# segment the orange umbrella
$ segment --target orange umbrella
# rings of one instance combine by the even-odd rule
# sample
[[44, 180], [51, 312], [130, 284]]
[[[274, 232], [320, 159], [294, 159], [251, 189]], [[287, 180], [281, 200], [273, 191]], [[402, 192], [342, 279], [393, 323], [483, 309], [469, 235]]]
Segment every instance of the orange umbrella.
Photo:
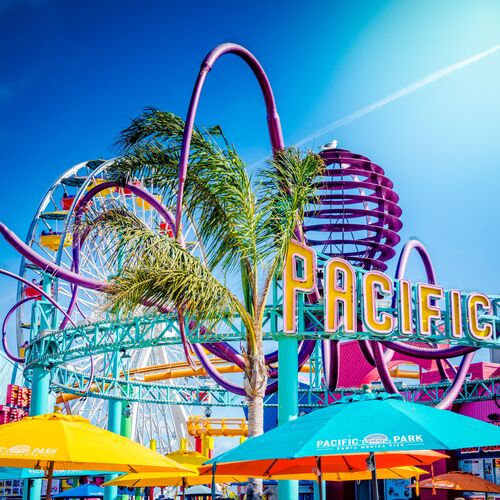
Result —
[[[369, 452], [364, 453], [321, 456], [318, 465], [318, 457], [312, 456], [297, 458], [285, 458], [257, 460], [246, 462], [217, 463], [215, 474], [220, 475], [227, 475], [236, 474], [251, 477], [267, 477], [308, 473], [317, 469], [319, 464], [322, 473], [364, 471], [368, 469], [366, 461], [369, 457]], [[421, 450], [412, 452], [375, 452], [377, 468], [384, 469], [403, 466], [414, 466], [427, 465], [441, 458], [448, 458], [444, 454], [429, 450]], [[213, 465], [209, 464], [200, 468], [200, 474], [212, 475]]]
[[[419, 488], [450, 490], [464, 491], [500, 493], [500, 486], [481, 478], [465, 472], [459, 471], [455, 471], [436, 476], [433, 478], [426, 479], [418, 482]], [[416, 487], [416, 485], [412, 485], [412, 487]]]

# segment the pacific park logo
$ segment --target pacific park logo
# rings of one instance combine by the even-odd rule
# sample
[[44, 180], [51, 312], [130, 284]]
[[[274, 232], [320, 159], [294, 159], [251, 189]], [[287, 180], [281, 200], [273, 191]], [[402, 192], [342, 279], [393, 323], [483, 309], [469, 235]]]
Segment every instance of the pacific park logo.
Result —
[[422, 445], [424, 441], [422, 434], [393, 435], [391, 439], [387, 435], [380, 433], [373, 433], [361, 438], [355, 437], [351, 437], [339, 439], [335, 439], [317, 440], [316, 444], [316, 448], [320, 450], [332, 450], [332, 449], [345, 451], [354, 450], [367, 450], [382, 449], [390, 447], [395, 448], [414, 445]]
[[21, 458], [27, 456], [51, 456], [55, 455], [58, 450], [57, 448], [39, 448], [37, 447], [33, 448], [29, 445], [25, 444], [19, 444], [9, 447], [0, 447], [0, 455], [4, 456], [17, 457]]

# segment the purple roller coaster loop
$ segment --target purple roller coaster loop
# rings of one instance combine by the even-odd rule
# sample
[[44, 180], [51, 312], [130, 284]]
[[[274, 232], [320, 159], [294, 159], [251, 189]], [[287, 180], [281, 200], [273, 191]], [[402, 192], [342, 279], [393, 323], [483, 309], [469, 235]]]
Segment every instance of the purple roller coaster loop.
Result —
[[[187, 171], [191, 141], [195, 118], [202, 90], [208, 73], [219, 58], [226, 54], [234, 54], [244, 60], [250, 68], [257, 79], [263, 94], [267, 112], [267, 120], [270, 139], [273, 152], [285, 148], [280, 121], [274, 97], [270, 83], [261, 65], [254, 55], [245, 47], [232, 43], [225, 43], [214, 48], [203, 60], [192, 94], [185, 123], [179, 164], [178, 187], [175, 224], [175, 232], [177, 239], [181, 234], [181, 224], [184, 189]], [[204, 352], [199, 358], [200, 362], [211, 376], [218, 381], [223, 379], [212, 364]], [[310, 350], [309, 357], [312, 352], [315, 341], [302, 342], [299, 351], [299, 363], [303, 356]], [[237, 364], [241, 361], [235, 353], [223, 349], [227, 360]], [[227, 387], [222, 384], [221, 385], [231, 391], [240, 394], [244, 391], [242, 387], [232, 383], [226, 382]], [[277, 353], [272, 353], [266, 356], [266, 364], [270, 363], [277, 358]], [[273, 382], [267, 388], [273, 388], [273, 393], [277, 388], [277, 383]], [[193, 346], [196, 353], [201, 352], [197, 347]]]
[[5, 353], [12, 361], [20, 363], [24, 363], [25, 359], [17, 356], [13, 354], [10, 350], [8, 346], [7, 337], [7, 325], [10, 318], [13, 313], [20, 307], [27, 302], [37, 299], [37, 297], [26, 297], [15, 303], [12, 307], [8, 312], [5, 317], [2, 324], [2, 345]]
[[[63, 308], [48, 294], [41, 288], [22, 277], [11, 272], [0, 269], [0, 274], [13, 278], [32, 288], [51, 303], [55, 308], [59, 310], [68, 321], [74, 326], [76, 325]], [[37, 297], [27, 297], [17, 302], [8, 312], [3, 321], [2, 326], [2, 345], [6, 354], [12, 361], [20, 363], [25, 363], [25, 359], [13, 355], [8, 346], [6, 337], [7, 333], [6, 328], [9, 320], [13, 312], [19, 307], [25, 303], [36, 298]], [[82, 392], [84, 395], [90, 388], [94, 379], [94, 364], [93, 357], [90, 355], [90, 373], [86, 387]]]
[[[67, 315], [66, 311], [48, 294], [41, 288], [28, 280], [12, 272], [0, 269], [0, 274], [7, 276], [21, 282], [37, 291], [42, 296], [46, 299], [66, 317], [67, 317], [74, 327], [76, 325]], [[24, 358], [19, 358], [11, 353], [8, 347], [6, 339], [6, 327], [11, 315], [16, 309], [29, 300], [36, 298], [34, 297], [27, 297], [17, 302], [9, 311], [4, 319], [2, 327], [2, 344], [5, 352], [12, 361], [23, 363], [25, 362]]]
[[254, 55], [245, 47], [232, 43], [226, 43], [217, 46], [204, 58], [193, 90], [186, 118], [179, 164], [178, 189], [175, 224], [175, 233], [177, 238], [181, 233], [181, 222], [184, 188], [188, 165], [190, 147], [196, 113], [202, 89], [208, 73], [219, 58], [226, 54], [233, 54], [238, 56], [246, 62], [256, 77], [262, 91], [267, 111], [267, 120], [270, 139], [273, 150], [279, 150], [284, 148], [284, 143], [280, 121], [274, 97], [270, 83], [261, 65]]
[[[233, 44], [223, 44], [211, 51], [203, 61], [192, 95], [185, 127], [179, 167], [179, 187], [175, 222], [170, 214], [166, 220], [175, 232], [177, 239], [181, 237], [181, 226], [183, 195], [188, 163], [190, 145], [196, 111], [204, 82], [214, 63], [224, 54], [231, 53], [241, 57], [252, 69], [260, 84], [266, 105], [271, 143], [274, 151], [284, 147], [279, 118], [269, 82], [261, 66], [254, 56], [246, 48]], [[401, 212], [397, 205], [398, 197], [392, 190], [392, 182], [383, 176], [383, 170], [372, 164], [374, 174], [362, 182], [362, 187], [374, 190], [373, 195], [321, 195], [322, 201], [338, 204], [341, 197], [343, 205], [359, 202], [381, 204], [390, 209], [389, 214], [382, 212], [373, 214], [377, 221], [376, 225], [353, 224], [345, 225], [340, 230], [368, 229], [375, 231], [365, 243], [372, 251], [368, 257], [356, 259], [367, 265], [379, 265], [392, 256], [390, 247], [399, 241], [396, 232], [400, 229], [397, 218]], [[455, 376], [454, 381], [440, 407], [447, 407], [455, 400], [466, 374], [476, 347], [457, 347], [435, 350], [386, 341], [380, 343], [363, 341], [360, 348], [368, 362], [376, 366], [386, 389], [391, 391], [396, 390], [386, 364], [394, 352], [440, 361], [450, 357], [465, 355]], [[100, 291], [106, 291], [107, 283], [78, 275], [80, 243], [73, 246], [78, 250], [72, 271], [66, 270], [41, 257], [12, 233], [4, 224], [0, 223], [0, 232], [15, 249], [44, 271], [74, 284], [72, 302], [76, 303], [77, 286], [81, 286]], [[434, 272], [428, 255], [422, 244], [414, 241], [407, 244], [401, 254], [396, 277], [402, 277], [411, 250], [416, 249], [422, 258], [430, 283]], [[243, 388], [223, 379], [208, 358], [200, 345], [194, 345], [193, 349], [209, 374], [224, 387], [237, 393], [244, 393]], [[324, 350], [325, 365], [330, 385], [335, 385], [338, 377], [338, 345], [330, 343], [329, 349]], [[362, 170], [369, 159], [346, 151], [347, 156], [341, 153], [339, 157], [341, 161], [355, 166], [352, 172], [358, 175], [365, 175]], [[225, 359], [241, 365], [241, 356], [228, 345], [221, 343], [211, 347]], [[299, 350], [299, 362], [304, 363], [314, 347], [315, 341], [303, 341]], [[349, 189], [355, 185], [347, 181], [326, 181], [324, 188]], [[145, 190], [142, 197], [147, 201], [161, 213], [162, 205]], [[89, 200], [96, 192], [114, 185], [103, 183], [87, 193]], [[349, 212], [349, 217], [361, 218], [367, 215], [364, 211], [354, 209]], [[276, 361], [277, 353], [266, 354], [266, 364]], [[332, 213], [322, 210], [320, 218], [328, 218], [337, 214], [334, 208]], [[374, 257], [376, 247], [382, 250], [381, 258]], [[266, 392], [273, 392], [274, 381]], [[141, 189], [136, 186], [128, 185], [130, 190]], [[326, 230], [322, 225], [318, 225], [315, 230]], [[68, 315], [62, 310], [66, 323]], [[382, 238], [386, 239], [388, 245], [381, 242]], [[388, 348], [384, 353], [381, 344]], [[52, 304], [59, 309], [57, 303]]]
[[[463, 346], [451, 347], [437, 350], [433, 350], [390, 341], [382, 341], [383, 345], [401, 354], [434, 360], [466, 355], [479, 349], [472, 346]], [[435, 283], [436, 279], [435, 272], [429, 255], [424, 245], [419, 240], [410, 240], [405, 245], [400, 255], [396, 270], [395, 278], [400, 279], [404, 278], [408, 261], [411, 253], [414, 249], [417, 251], [422, 260], [426, 274], [429, 283]]]
[[[459, 394], [474, 355], [475, 347], [456, 347], [441, 349], [427, 349], [395, 342], [384, 341], [380, 342], [370, 342], [373, 351], [375, 363], [383, 385], [387, 392], [393, 393], [398, 391], [391, 377], [386, 363], [383, 358], [383, 352], [382, 345], [393, 351], [410, 356], [437, 360], [440, 373], [448, 377], [442, 363], [442, 359], [464, 355], [454, 376], [452, 383], [445, 396], [436, 407], [442, 409], [448, 409], [456, 399]], [[404, 277], [409, 257], [413, 250], [417, 251], [423, 262], [428, 282], [432, 284], [436, 282], [435, 272], [429, 255], [423, 244], [417, 240], [410, 240], [402, 250], [396, 269], [396, 280]]]

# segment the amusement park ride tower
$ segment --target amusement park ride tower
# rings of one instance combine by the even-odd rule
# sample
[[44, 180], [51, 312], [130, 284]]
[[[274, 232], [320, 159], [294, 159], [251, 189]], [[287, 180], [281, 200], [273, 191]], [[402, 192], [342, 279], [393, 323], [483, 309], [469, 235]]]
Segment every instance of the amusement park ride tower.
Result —
[[[196, 330], [188, 334], [198, 358], [193, 367], [186, 363], [176, 314], [163, 312], [122, 318], [108, 316], [102, 309], [107, 283], [119, 270], [105, 237], [80, 234], [78, 228], [90, 207], [95, 214], [113, 203], [124, 205], [153, 230], [182, 239], [189, 250], [204, 262], [205, 249], [197, 234], [196, 224], [183, 213], [182, 201], [192, 129], [203, 83], [215, 62], [224, 54], [233, 53], [245, 61], [256, 76], [264, 96], [273, 151], [285, 147], [271, 87], [261, 66], [249, 50], [233, 44], [223, 44], [209, 53], [202, 64], [189, 107], [180, 162], [177, 207], [164, 207], [156, 185], [139, 180], [120, 186], [108, 176], [113, 161], [91, 160], [70, 168], [51, 185], [36, 212], [24, 243], [0, 222], [0, 233], [22, 256], [19, 276], [1, 271], [19, 281], [17, 299], [3, 323], [3, 345], [9, 357], [25, 366], [25, 377], [33, 389], [31, 413], [48, 412], [47, 395], [52, 392], [66, 411], [84, 414], [97, 424], [127, 434], [145, 444], [155, 438], [162, 453], [176, 449], [187, 435], [185, 423], [193, 408], [204, 406], [245, 406], [242, 381], [232, 373], [242, 373], [242, 356], [235, 346], [246, 337], [243, 329], [229, 320], [217, 331], [203, 336]], [[279, 422], [295, 418], [300, 409], [320, 407], [375, 380], [388, 392], [401, 391], [405, 398], [445, 408], [469, 400], [493, 399], [500, 391], [497, 379], [465, 381], [476, 346], [454, 346], [424, 342], [375, 341], [364, 335], [362, 323], [358, 325], [359, 336], [347, 342], [332, 338], [319, 328], [324, 278], [319, 270], [316, 293], [300, 298], [298, 321], [302, 335], [288, 336], [282, 333], [283, 287], [280, 275], [274, 281], [272, 299], [267, 311], [266, 362], [269, 370], [268, 405], [275, 405], [273, 393], [278, 392]], [[383, 169], [367, 158], [329, 144], [319, 152], [327, 168], [318, 182], [318, 203], [309, 207], [303, 227], [296, 233], [304, 235], [304, 243], [315, 249], [321, 262], [340, 256], [361, 271], [386, 271], [388, 261], [395, 257], [402, 223], [398, 197]], [[417, 376], [427, 371], [439, 373], [438, 382], [428, 385], [398, 386], [393, 376], [398, 365], [410, 363], [418, 366]], [[422, 243], [412, 240], [401, 250], [395, 278], [404, 278], [408, 258], [413, 249], [420, 255], [430, 284], [436, 281], [430, 258]], [[17, 343], [27, 357], [8, 349], [6, 332], [14, 313], [17, 321]], [[280, 487], [280, 500], [297, 497], [296, 484], [285, 482]], [[498, 324], [500, 299], [493, 297], [489, 321]], [[461, 356], [458, 369], [448, 360]], [[301, 387], [298, 383], [299, 370], [303, 373]], [[447, 328], [446, 321], [436, 327]]]

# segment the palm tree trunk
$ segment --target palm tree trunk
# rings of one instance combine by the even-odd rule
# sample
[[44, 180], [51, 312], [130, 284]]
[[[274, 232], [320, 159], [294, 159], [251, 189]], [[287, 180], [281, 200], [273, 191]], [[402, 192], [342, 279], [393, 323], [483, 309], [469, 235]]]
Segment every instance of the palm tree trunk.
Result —
[[[245, 388], [248, 400], [248, 428], [249, 438], [263, 434], [264, 424], [264, 399], [267, 382], [267, 370], [265, 363], [262, 343], [262, 331], [256, 332], [257, 343], [257, 348], [255, 353], [249, 352], [246, 357], [245, 384]], [[262, 479], [250, 478], [247, 487], [247, 500], [261, 500], [263, 492]]]
[[[248, 418], [249, 426], [249, 437], [259, 435], [263, 433], [263, 398], [259, 396], [256, 396], [248, 401], [248, 410], [249, 414]], [[247, 500], [254, 500], [261, 499], [263, 494], [263, 484], [262, 479], [254, 478], [249, 478], [247, 488]]]

